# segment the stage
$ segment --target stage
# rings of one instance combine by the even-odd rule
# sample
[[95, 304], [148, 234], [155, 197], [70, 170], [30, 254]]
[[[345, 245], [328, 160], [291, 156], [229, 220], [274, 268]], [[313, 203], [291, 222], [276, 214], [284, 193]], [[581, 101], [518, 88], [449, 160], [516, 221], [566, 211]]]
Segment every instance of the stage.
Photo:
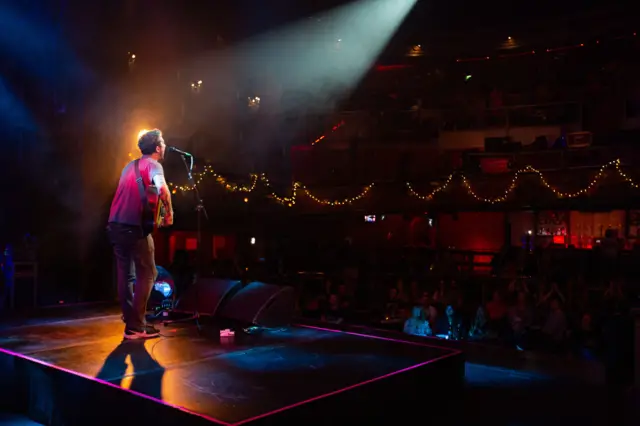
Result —
[[160, 327], [163, 337], [145, 341], [122, 341], [123, 325], [118, 314], [71, 319], [58, 318], [0, 329], [0, 411], [14, 411], [40, 423], [66, 425], [121, 422], [156, 425], [173, 424], [272, 424], [291, 420], [308, 424], [326, 424], [347, 420], [372, 421], [424, 414], [426, 400], [440, 411], [455, 392], [461, 392], [464, 379], [464, 357], [459, 351], [420, 343], [399, 341], [381, 335], [375, 336], [308, 325], [297, 325], [289, 328], [252, 334], [237, 332], [234, 338], [220, 338], [214, 325], [206, 327], [202, 333], [187, 325]]

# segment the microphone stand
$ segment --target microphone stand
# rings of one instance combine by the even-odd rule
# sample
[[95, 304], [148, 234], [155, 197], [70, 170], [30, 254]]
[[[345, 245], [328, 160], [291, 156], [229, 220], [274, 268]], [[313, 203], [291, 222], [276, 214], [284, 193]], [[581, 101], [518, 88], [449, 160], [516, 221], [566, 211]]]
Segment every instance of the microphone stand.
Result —
[[[193, 156], [180, 153], [182, 161], [186, 169], [188, 181], [192, 189], [196, 206], [197, 225], [196, 232], [197, 245], [196, 254], [196, 270], [194, 279], [190, 284], [196, 286], [196, 292], [200, 289], [196, 283], [203, 273], [202, 244], [202, 228], [203, 216], [208, 222], [209, 218], [197, 185], [193, 177]], [[200, 313], [196, 310], [192, 315], [186, 318], [175, 320], [163, 321], [164, 326], [171, 324], [184, 322], [195, 321], [198, 331], [201, 331], [201, 325], [199, 321]], [[187, 163], [187, 155], [191, 161]], [[199, 298], [196, 294], [196, 300]]]
[[196, 278], [200, 276], [203, 272], [202, 255], [201, 245], [202, 241], [202, 219], [203, 215], [208, 222], [209, 218], [197, 185], [192, 175], [193, 165], [193, 157], [189, 156], [191, 162], [187, 163], [186, 155], [180, 155], [187, 173], [188, 181], [192, 189], [194, 195], [194, 199], [196, 203], [197, 227], [197, 233], [196, 235], [197, 239], [196, 262]]

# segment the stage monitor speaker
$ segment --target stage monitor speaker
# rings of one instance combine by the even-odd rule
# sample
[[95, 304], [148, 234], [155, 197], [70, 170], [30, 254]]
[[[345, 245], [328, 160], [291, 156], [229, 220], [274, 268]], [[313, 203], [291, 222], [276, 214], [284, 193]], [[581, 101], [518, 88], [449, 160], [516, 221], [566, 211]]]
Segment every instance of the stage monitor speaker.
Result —
[[214, 278], [201, 278], [194, 282], [191, 286], [187, 288], [184, 295], [178, 300], [175, 310], [178, 312], [184, 312], [197, 313], [201, 315], [209, 315], [213, 316], [218, 314], [222, 306], [230, 300], [236, 293], [242, 289], [242, 282], [238, 280], [234, 280]]
[[255, 281], [248, 284], [240, 289], [221, 306], [218, 315], [225, 318], [264, 327], [282, 327], [290, 324], [294, 314], [295, 302], [295, 296], [293, 287], [273, 285]]

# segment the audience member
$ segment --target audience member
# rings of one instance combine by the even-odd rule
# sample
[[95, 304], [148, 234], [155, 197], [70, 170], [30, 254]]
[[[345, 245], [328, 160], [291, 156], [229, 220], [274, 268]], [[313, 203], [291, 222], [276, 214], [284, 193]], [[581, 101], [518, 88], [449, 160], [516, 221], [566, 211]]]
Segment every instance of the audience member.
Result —
[[482, 306], [479, 306], [476, 311], [476, 313], [471, 325], [469, 333], [469, 338], [473, 340], [481, 340], [487, 338], [487, 333], [486, 326], [487, 322], [485, 310]]
[[409, 301], [409, 296], [406, 292], [404, 285], [404, 281], [402, 279], [398, 279], [396, 285], [397, 295], [397, 299], [402, 303], [408, 303]]
[[412, 310], [412, 316], [405, 321], [403, 329], [404, 333], [412, 335], [421, 336], [432, 336], [432, 331], [423, 308], [419, 306], [414, 306]]
[[492, 299], [486, 305], [486, 311], [488, 318], [487, 328], [501, 336], [508, 329], [507, 320], [507, 305], [503, 300], [499, 290], [493, 291]]
[[322, 320], [326, 322], [332, 323], [339, 324], [344, 320], [344, 313], [340, 305], [340, 300], [337, 294], [330, 294], [329, 296], [327, 305], [323, 311], [322, 316]]
[[352, 299], [348, 292], [347, 286], [344, 284], [340, 284], [338, 287], [337, 294], [340, 304], [340, 308], [346, 316], [351, 311], [352, 307]]
[[419, 303], [421, 295], [420, 287], [417, 280], [412, 280], [410, 283], [410, 290], [409, 299], [412, 304], [414, 304]]
[[573, 335], [573, 339], [576, 346], [577, 353], [581, 358], [591, 360], [596, 360], [600, 346], [600, 335], [593, 323], [592, 314], [586, 313], [581, 317], [580, 325]]
[[552, 298], [549, 303], [550, 307], [549, 313], [546, 321], [542, 329], [542, 332], [549, 349], [555, 350], [559, 350], [565, 339], [567, 330], [567, 323], [566, 316], [561, 307], [560, 300], [557, 298]]
[[514, 305], [509, 308], [508, 315], [510, 326], [515, 342], [522, 342], [526, 332], [532, 326], [534, 317], [532, 308], [527, 299], [527, 293], [523, 292], [519, 292], [517, 295], [517, 299], [514, 304]]
[[399, 318], [401, 315], [403, 306], [402, 301], [399, 295], [398, 289], [395, 287], [390, 287], [388, 297], [385, 304], [384, 312], [385, 318], [390, 319], [395, 318]]
[[463, 317], [461, 313], [452, 305], [448, 305], [446, 309], [446, 315], [448, 327], [447, 334], [447, 338], [451, 340], [459, 340], [463, 339], [465, 335], [465, 331], [463, 325]]

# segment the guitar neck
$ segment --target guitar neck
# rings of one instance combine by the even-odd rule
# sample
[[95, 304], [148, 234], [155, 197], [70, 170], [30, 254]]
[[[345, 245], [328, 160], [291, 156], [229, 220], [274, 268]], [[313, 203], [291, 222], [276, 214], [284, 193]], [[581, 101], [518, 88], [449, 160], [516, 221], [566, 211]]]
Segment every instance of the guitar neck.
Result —
[[159, 198], [155, 209], [155, 227], [157, 228], [161, 227], [164, 221], [166, 210], [165, 204], [161, 201]]

